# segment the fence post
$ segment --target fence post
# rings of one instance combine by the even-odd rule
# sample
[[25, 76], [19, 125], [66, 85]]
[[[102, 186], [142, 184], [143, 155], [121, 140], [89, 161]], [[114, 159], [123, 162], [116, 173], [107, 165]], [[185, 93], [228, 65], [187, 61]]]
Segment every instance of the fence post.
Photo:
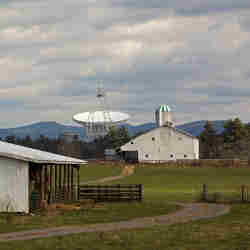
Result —
[[142, 184], [139, 184], [139, 201], [142, 201]]
[[248, 186], [246, 186], [246, 200], [248, 203]]
[[245, 197], [246, 189], [245, 185], [242, 185], [241, 188], [241, 198], [242, 202], [245, 202], [246, 201]]
[[207, 185], [205, 184], [203, 184], [202, 191], [202, 199], [203, 201], [207, 201]]
[[119, 184], [117, 185], [118, 189], [118, 200], [121, 201], [121, 185]]

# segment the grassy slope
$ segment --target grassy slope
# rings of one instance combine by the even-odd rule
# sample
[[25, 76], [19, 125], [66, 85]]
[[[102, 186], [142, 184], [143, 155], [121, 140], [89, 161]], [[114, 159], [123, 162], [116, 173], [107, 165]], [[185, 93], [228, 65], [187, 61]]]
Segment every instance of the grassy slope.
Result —
[[216, 191], [220, 192], [226, 196], [232, 194], [239, 195], [240, 186], [250, 184], [250, 169], [240, 169], [208, 168], [175, 168], [153, 167], [144, 167], [142, 168], [136, 168], [136, 174], [119, 181], [121, 183], [139, 183], [143, 184], [144, 196], [147, 199], [164, 199], [170, 201], [189, 201], [196, 200], [202, 189], [202, 184], [207, 184], [209, 193]]
[[[141, 250], [164, 249], [186, 249], [195, 250], [206, 249], [231, 250], [236, 249], [240, 250], [250, 249], [250, 204], [242, 205], [233, 205], [231, 213], [217, 218], [202, 220], [190, 223], [180, 224], [169, 226], [154, 227], [142, 230], [133, 230], [117, 232], [112, 232], [103, 234], [93, 233], [75, 235], [64, 237], [57, 237], [49, 239], [35, 240], [27, 242], [14, 242], [0, 245], [4, 249], [8, 250], [13, 249], [24, 249], [28, 250], [33, 249], [52, 249], [57, 247], [57, 249], [84, 249], [88, 250], [95, 249], [109, 250], [114, 249], [118, 250], [131, 249]], [[122, 180], [123, 183], [140, 183], [144, 184], [144, 196], [146, 201], [155, 202], [166, 202], [166, 200], [189, 201], [193, 198], [191, 194], [193, 189], [198, 189], [202, 183], [207, 183], [212, 189], [212, 185], [217, 190], [237, 190], [240, 184], [246, 184], [250, 183], [250, 169], [187, 169], [189, 168], [181, 169], [141, 168], [136, 170], [136, 175]]]
[[[103, 208], [88, 209], [84, 209], [77, 211], [64, 212], [57, 215], [47, 216], [43, 215], [39, 216], [13, 216], [10, 218], [4, 214], [0, 214], [0, 233], [27, 230], [37, 228], [43, 228], [68, 225], [82, 225], [96, 223], [102, 223], [116, 221], [126, 220], [139, 217], [151, 216], [165, 214], [174, 211], [180, 207], [173, 204], [169, 204], [165, 201], [147, 199], [140, 203], [136, 202], [124, 203], [106, 203]], [[105, 177], [119, 175], [121, 172], [121, 165], [110, 166], [92, 163], [90, 165], [81, 167], [81, 180], [87, 181], [90, 180], [94, 180]]]
[[110, 176], [117, 176], [121, 174], [121, 168], [122, 164], [110, 165], [112, 164], [103, 164], [96, 162], [91, 162], [91, 161], [86, 165], [81, 166], [80, 171], [80, 178], [82, 182], [87, 181], [97, 180], [98, 179]]

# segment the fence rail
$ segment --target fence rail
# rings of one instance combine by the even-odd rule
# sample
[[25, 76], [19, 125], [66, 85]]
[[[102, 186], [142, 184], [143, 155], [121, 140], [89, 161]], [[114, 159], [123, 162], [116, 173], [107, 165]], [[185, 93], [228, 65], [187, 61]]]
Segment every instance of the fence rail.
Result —
[[141, 201], [142, 199], [142, 185], [140, 184], [127, 184], [125, 185], [117, 184], [115, 185], [80, 185], [79, 196], [80, 200], [83, 199], [92, 199], [96, 201]]
[[207, 166], [212, 167], [219, 168], [217, 167], [226, 168], [250, 168], [250, 158], [249, 160], [235, 159], [195, 159], [197, 160], [189, 159], [176, 159], [178, 160], [158, 161], [149, 161], [151, 160], [143, 161], [139, 166], [141, 167], [146, 166], [144, 167], [148, 167], [148, 163], [149, 164], [155, 163], [155, 166], [164, 167], [209, 167]]
[[237, 187], [239, 188], [233, 190], [231, 189], [228, 190], [224, 189], [220, 191], [221, 190], [214, 190], [213, 187], [205, 184], [202, 185], [202, 190], [200, 194], [200, 200], [208, 202], [242, 202], [240, 203], [250, 202], [250, 198], [248, 190], [249, 187], [247, 185], [243, 185]]

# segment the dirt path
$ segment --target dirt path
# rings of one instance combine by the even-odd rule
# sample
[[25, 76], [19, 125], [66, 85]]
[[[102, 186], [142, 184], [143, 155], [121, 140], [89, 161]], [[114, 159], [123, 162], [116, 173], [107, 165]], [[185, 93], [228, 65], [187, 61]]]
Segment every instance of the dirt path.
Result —
[[126, 170], [126, 166], [119, 176], [113, 176], [105, 177], [100, 179], [84, 182], [79, 183], [82, 185], [93, 184], [99, 184], [107, 182], [109, 182], [121, 179], [129, 176], [133, 174], [134, 172], [134, 167], [132, 167], [132, 171], [130, 171], [131, 169], [131, 167], [127, 167], [127, 168]]
[[107, 177], [100, 179], [86, 182], [82, 182], [80, 183], [81, 185], [92, 184], [98, 184], [112, 181], [121, 179], [126, 177], [128, 176], [120, 175], [119, 176], [115, 176]]
[[150, 217], [139, 218], [127, 221], [116, 222], [110, 223], [94, 224], [83, 226], [60, 227], [54, 228], [34, 230], [1, 234], [0, 235], [0, 241], [27, 240], [39, 238], [44, 238], [48, 237], [69, 235], [71, 234], [89, 232], [97, 232], [116, 231], [122, 229], [133, 229], [150, 227], [158, 225], [169, 225], [177, 223], [182, 223], [196, 220], [206, 218], [211, 218], [225, 214], [230, 211], [230, 206], [219, 204], [214, 204], [194, 203], [186, 204], [178, 203], [178, 205], [184, 206], [184, 209], [171, 214], [158, 216]]

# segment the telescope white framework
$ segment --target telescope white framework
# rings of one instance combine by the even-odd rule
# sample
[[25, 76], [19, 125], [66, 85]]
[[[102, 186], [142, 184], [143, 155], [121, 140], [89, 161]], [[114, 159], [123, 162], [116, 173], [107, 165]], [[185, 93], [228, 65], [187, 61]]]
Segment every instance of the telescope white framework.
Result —
[[129, 117], [127, 114], [119, 112], [109, 111], [107, 108], [106, 94], [101, 84], [99, 84], [97, 89], [97, 93], [96, 96], [98, 100], [99, 109], [98, 111], [90, 112], [86, 112], [74, 115], [73, 120], [78, 123], [85, 127], [86, 134], [88, 142], [89, 141], [93, 141], [93, 140], [98, 138], [99, 137], [104, 137], [108, 132], [110, 128], [110, 127], [125, 121], [129, 119]]

